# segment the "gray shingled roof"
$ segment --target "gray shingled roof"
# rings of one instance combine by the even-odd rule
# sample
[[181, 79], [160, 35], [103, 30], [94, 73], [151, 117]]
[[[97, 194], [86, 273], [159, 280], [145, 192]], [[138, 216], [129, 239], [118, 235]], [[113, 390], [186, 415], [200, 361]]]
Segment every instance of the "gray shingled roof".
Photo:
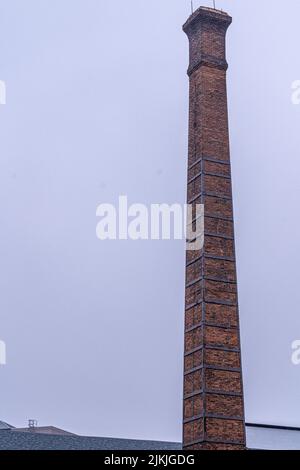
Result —
[[[94, 437], [88, 437], [72, 435], [54, 435], [40, 434], [32, 432], [21, 432], [11, 428], [6, 423], [0, 422], [0, 426], [8, 426], [4, 429], [0, 429], [0, 451], [3, 450], [107, 450], [111, 451], [118, 450], [144, 450], [148, 451], [161, 450], [181, 450], [181, 443], [134, 440]], [[247, 446], [251, 449], [276, 449], [289, 450], [300, 449], [300, 429], [292, 428], [277, 427], [248, 424], [246, 427], [247, 431]]]
[[14, 429], [12, 428], [14, 427], [5, 422], [1, 421], [0, 422], [0, 430]]
[[15, 433], [16, 432], [23, 432], [30, 433], [34, 432], [36, 434], [58, 435], [76, 435], [76, 434], [69, 432], [53, 426], [36, 426], [33, 431], [30, 427], [24, 428], [14, 428]]
[[0, 450], [180, 450], [182, 447], [180, 443], [134, 440], [108, 438], [92, 437], [74, 436], [50, 435], [19, 432], [12, 430], [0, 430]]

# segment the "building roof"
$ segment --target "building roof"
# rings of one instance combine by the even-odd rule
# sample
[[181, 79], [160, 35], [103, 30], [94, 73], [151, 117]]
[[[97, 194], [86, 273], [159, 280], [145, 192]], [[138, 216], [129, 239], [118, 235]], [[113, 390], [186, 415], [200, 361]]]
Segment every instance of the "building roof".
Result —
[[22, 432], [7, 429], [9, 430], [0, 430], [0, 451], [3, 450], [179, 450], [182, 448], [181, 443], [160, 442], [154, 441], [133, 440], [95, 437], [90, 437], [63, 435], [40, 434], [33, 432]]
[[15, 428], [14, 427], [5, 422], [1, 421], [0, 422], [0, 430], [11, 429]]
[[[182, 444], [178, 442], [170, 442], [137, 440], [78, 436], [63, 432], [56, 433], [57, 428], [51, 427], [44, 427], [44, 432], [49, 431], [48, 433], [42, 433], [34, 431], [26, 431], [14, 428], [6, 423], [0, 422], [0, 450], [103, 450], [128, 450], [132, 451], [143, 450], [149, 451], [162, 450], [169, 450], [180, 451], [182, 448]], [[249, 449], [272, 450], [300, 450], [300, 428], [295, 428], [254, 424], [246, 424], [247, 446]]]
[[37, 426], [33, 428], [26, 427], [28, 428], [14, 428], [14, 431], [19, 432], [27, 432], [39, 434], [56, 435], [72, 435], [74, 436], [75, 434], [61, 429], [53, 426], [43, 426], [41, 427]]
[[251, 449], [268, 450], [300, 450], [300, 428], [255, 424], [246, 424], [247, 447]]

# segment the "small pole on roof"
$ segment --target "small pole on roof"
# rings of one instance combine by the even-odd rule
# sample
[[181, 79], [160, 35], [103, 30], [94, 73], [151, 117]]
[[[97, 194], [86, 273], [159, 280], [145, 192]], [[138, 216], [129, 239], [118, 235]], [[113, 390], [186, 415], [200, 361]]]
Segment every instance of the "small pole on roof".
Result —
[[28, 428], [31, 430], [37, 427], [37, 421], [32, 419], [29, 419], [28, 422]]
[[191, 0], [191, 12], [193, 15], [194, 11], [193, 0]]
[[216, 9], [216, 5], [215, 0], [213, 0], [213, 5], [214, 9]]

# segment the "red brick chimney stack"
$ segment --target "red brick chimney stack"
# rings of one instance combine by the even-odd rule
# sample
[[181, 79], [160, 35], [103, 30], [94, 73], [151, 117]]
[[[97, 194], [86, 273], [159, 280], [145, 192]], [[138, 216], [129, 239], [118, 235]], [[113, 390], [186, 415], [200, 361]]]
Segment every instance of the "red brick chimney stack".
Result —
[[194, 450], [209, 449], [218, 450], [245, 449], [244, 409], [241, 364], [234, 234], [228, 123], [226, 79], [227, 66], [225, 48], [226, 31], [233, 20], [227, 13], [209, 8], [201, 7], [190, 16], [183, 28], [188, 37], [190, 46], [190, 62], [188, 72], [190, 79], [189, 140], [188, 175], [188, 203], [204, 204], [205, 223], [204, 250], [187, 252], [186, 279], [185, 350], [184, 382], [184, 448]]

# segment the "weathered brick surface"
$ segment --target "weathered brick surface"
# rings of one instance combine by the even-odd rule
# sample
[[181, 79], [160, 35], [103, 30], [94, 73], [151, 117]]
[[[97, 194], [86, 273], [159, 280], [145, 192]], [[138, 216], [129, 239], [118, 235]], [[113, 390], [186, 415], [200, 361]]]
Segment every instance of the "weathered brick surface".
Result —
[[203, 328], [204, 327], [200, 326], [191, 331], [186, 332], [185, 339], [185, 351], [186, 353], [193, 350], [199, 346], [202, 346], [203, 342], [202, 337], [203, 339]]
[[184, 442], [188, 443], [192, 443], [196, 441], [202, 440], [204, 436], [204, 421], [203, 419], [199, 419], [194, 421], [187, 423], [184, 424]]
[[242, 442], [244, 438], [244, 425], [242, 421], [234, 420], [217, 419], [213, 418], [207, 418], [206, 423], [206, 427], [207, 435], [208, 439], [222, 439], [226, 441], [234, 440], [235, 441]]
[[243, 394], [241, 368], [234, 237], [233, 212], [227, 107], [225, 37], [231, 19], [226, 13], [208, 8], [201, 7], [188, 20], [183, 29], [188, 36], [190, 47], [190, 62], [188, 72], [190, 79], [189, 146], [187, 200], [194, 205], [204, 203], [205, 233], [203, 250], [188, 252], [186, 258], [186, 288], [184, 406], [184, 448], [189, 449], [235, 450], [244, 448], [245, 443]]
[[185, 361], [184, 363], [185, 367], [185, 372], [188, 372], [195, 368], [200, 367], [203, 363], [203, 350], [201, 349], [191, 353], [187, 353], [186, 357], [185, 355]]
[[238, 393], [242, 393], [241, 374], [237, 372], [209, 369], [205, 369], [205, 386], [207, 390], [218, 392]]
[[198, 278], [201, 274], [201, 272], [202, 260], [199, 260], [187, 267], [186, 274], [186, 282], [189, 283]]
[[189, 250], [188, 252], [187, 250], [186, 259], [187, 265], [195, 261], [201, 257], [203, 253], [203, 250]]
[[202, 379], [203, 371], [201, 370], [197, 370], [197, 371], [189, 373], [184, 377], [184, 394], [187, 395], [192, 394], [192, 393], [201, 391], [203, 386], [203, 377]]
[[222, 281], [231, 282], [235, 282], [236, 278], [235, 263], [230, 261], [222, 260], [218, 259], [206, 258], [204, 264], [204, 273], [207, 278], [216, 279]]
[[205, 349], [205, 356], [204, 361], [207, 366], [213, 366], [218, 367], [235, 369], [240, 368], [241, 365], [239, 352], [225, 351], [217, 349]]
[[221, 282], [206, 280], [204, 290], [204, 300], [208, 302], [212, 302], [216, 303], [220, 302], [230, 304], [237, 304], [237, 286], [234, 284], [230, 284]]
[[186, 447], [186, 450], [196, 450], [217, 451], [215, 450], [224, 451], [241, 451], [245, 449], [244, 445], [229, 444], [225, 444], [221, 442], [207, 442], [207, 441], [201, 444], [196, 444], [192, 446]]
[[186, 330], [187, 330], [193, 327], [201, 322], [202, 318], [202, 304], [198, 304], [198, 305], [186, 310], [185, 321], [185, 326]]
[[186, 288], [186, 306], [188, 307], [193, 304], [201, 302], [203, 298], [203, 294], [202, 281], [199, 281], [194, 284]]
[[[236, 306], [231, 306], [216, 304], [206, 304], [205, 309], [206, 322], [210, 324], [215, 325], [234, 328], [238, 326], [238, 311]], [[201, 307], [201, 313], [202, 311], [202, 305]]]
[[202, 180], [201, 176], [198, 176], [189, 183], [188, 184], [188, 201], [190, 201], [200, 194], [202, 190]]
[[228, 416], [228, 413], [238, 418], [243, 418], [243, 401], [241, 397], [235, 396], [221, 395], [207, 394], [206, 399], [206, 412], [209, 414], [213, 414], [221, 416]]
[[[233, 240], [221, 238], [216, 236], [212, 237], [207, 235], [205, 238], [205, 253], [212, 256], [221, 257], [234, 258], [235, 254], [234, 245]], [[190, 252], [193, 253], [193, 251]]]
[[202, 167], [202, 162], [199, 162], [195, 164], [188, 168], [188, 184], [194, 178], [201, 175]]
[[235, 349], [239, 348], [239, 335], [237, 329], [228, 329], [208, 326], [204, 328], [204, 341], [206, 346], [211, 346], [224, 347], [230, 349]]
[[211, 234], [217, 235], [225, 237], [233, 238], [234, 233], [233, 228], [233, 223], [234, 222], [225, 220], [212, 218], [206, 215], [205, 220], [205, 232]]
[[185, 400], [184, 417], [184, 419], [189, 419], [195, 416], [199, 416], [203, 413], [204, 407], [203, 400], [203, 396], [204, 395], [200, 394], [193, 397], [191, 397]]
[[[203, 189], [207, 194], [211, 194], [220, 196], [225, 197], [231, 197], [231, 181], [228, 179], [223, 178], [218, 176], [207, 175], [205, 174], [203, 178], [204, 182], [203, 183]], [[200, 184], [199, 189], [201, 189], [201, 185]]]
[[[233, 208], [231, 200], [210, 196], [203, 196], [204, 203], [204, 207], [205, 215], [209, 216], [226, 218], [231, 220], [233, 217]], [[200, 199], [196, 201], [198, 204], [202, 202]]]
[[216, 174], [221, 176], [230, 177], [231, 172], [230, 169], [230, 165], [226, 164], [216, 163], [216, 162], [204, 160], [203, 163], [203, 168], [205, 173], [208, 174]]

